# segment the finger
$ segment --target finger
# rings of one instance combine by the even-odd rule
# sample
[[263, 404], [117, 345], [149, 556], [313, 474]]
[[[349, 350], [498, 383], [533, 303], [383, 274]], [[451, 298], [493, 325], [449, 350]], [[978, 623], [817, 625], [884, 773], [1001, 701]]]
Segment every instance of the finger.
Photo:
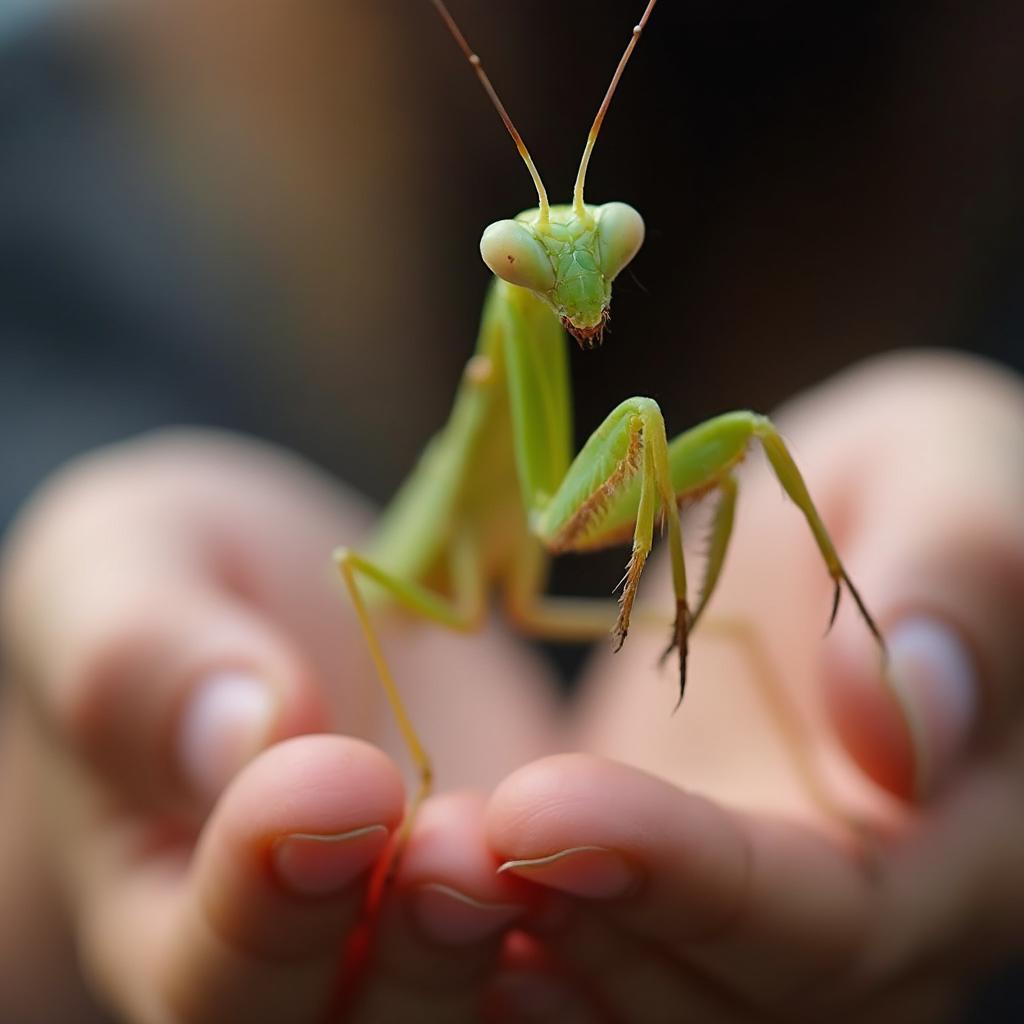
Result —
[[[801, 996], [854, 960], [864, 935], [871, 904], [868, 883], [853, 858], [809, 830], [735, 814], [627, 766], [580, 755], [565, 755], [537, 762], [512, 775], [495, 793], [487, 810], [488, 840], [497, 855], [505, 859], [502, 871], [584, 901], [592, 912], [638, 939], [659, 944], [667, 953], [733, 984], [749, 996], [779, 1006]], [[636, 990], [624, 982], [621, 998]]]
[[[5, 654], [46, 731], [100, 769], [127, 794], [156, 808], [171, 805], [205, 809], [242, 764], [270, 741], [327, 726], [322, 685], [289, 637], [262, 610], [243, 601], [221, 576], [220, 562], [203, 529], [184, 513], [168, 519], [141, 508], [121, 520], [108, 508], [108, 491], [118, 484], [101, 478], [78, 495], [74, 486], [61, 490], [31, 521], [13, 555], [4, 595]], [[81, 509], [63, 520], [53, 503]]]
[[319, 736], [301, 738], [274, 747], [245, 769], [228, 790], [207, 825], [191, 865], [185, 865], [180, 847], [170, 846], [160, 855], [150, 847], [140, 856], [138, 835], [100, 833], [88, 850], [76, 893], [81, 949], [98, 987], [128, 1020], [190, 1024], [226, 1021], [320, 1023], [336, 981], [345, 940], [361, 912], [367, 875], [402, 816], [403, 794], [398, 770], [376, 749], [352, 739]]
[[497, 863], [483, 840], [483, 798], [463, 792], [429, 800], [418, 813], [412, 834], [401, 856], [399, 871], [383, 903], [367, 985], [358, 1003], [355, 1021], [408, 1020], [476, 1023], [480, 1018], [487, 984], [496, 966], [506, 932], [526, 911], [527, 886], [496, 874]]
[[[848, 569], [869, 602], [887, 637], [889, 661], [882, 672], [861, 623], [849, 613], [837, 625], [825, 659], [827, 697], [832, 717], [847, 748], [870, 776], [900, 796], [922, 798], [937, 790], [971, 746], [998, 743], [1017, 719], [1024, 700], [1024, 635], [1019, 626], [1024, 602], [1024, 392], [1007, 378], [973, 364], [907, 360], [889, 366], [868, 412], [848, 413], [858, 449], [872, 454], [860, 463], [853, 520], [846, 539]], [[855, 379], [849, 385], [863, 390], [871, 382]]]
[[[184, 712], [187, 694], [200, 694], [202, 678], [221, 671], [255, 677], [242, 685], [223, 684], [205, 704], [206, 718], [250, 719], [222, 731], [217, 743], [194, 742], [191, 749], [253, 752], [249, 738], [271, 707], [270, 739], [326, 725], [323, 678], [314, 678], [309, 659], [330, 679], [353, 669], [348, 630], [338, 619], [338, 597], [330, 582], [325, 552], [362, 519], [354, 503], [296, 459], [249, 441], [211, 432], [174, 432], [156, 434], [79, 461], [58, 475], [26, 509], [7, 538], [0, 606], [4, 667], [30, 697], [46, 728], [102, 757], [120, 751], [103, 727], [145, 746], [160, 764], [156, 790], [164, 793], [179, 739], [164, 710]], [[350, 731], [365, 731], [363, 687], [330, 687], [333, 702]], [[132, 785], [152, 786], [150, 774], [129, 756], [122, 764]], [[199, 767], [198, 788], [218, 789], [216, 764]], [[282, 533], [281, 523], [303, 522], [303, 530]]]
[[40, 693], [45, 716], [69, 745], [122, 790], [154, 810], [174, 806], [206, 810], [238, 770], [261, 749], [282, 738], [327, 727], [321, 684], [287, 638], [257, 611], [197, 580], [185, 580], [139, 595], [127, 588], [71, 629], [53, 628], [62, 641], [61, 670], [45, 674]]

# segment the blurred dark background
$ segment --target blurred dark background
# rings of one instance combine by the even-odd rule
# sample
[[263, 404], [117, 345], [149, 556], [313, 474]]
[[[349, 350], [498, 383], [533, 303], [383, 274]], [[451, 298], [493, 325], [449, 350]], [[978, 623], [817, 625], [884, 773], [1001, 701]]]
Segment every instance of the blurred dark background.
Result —
[[[3, 456], [23, 488], [75, 449], [171, 419], [208, 420], [274, 437], [310, 455], [380, 501], [387, 498], [443, 416], [476, 330], [487, 274], [475, 250], [483, 226], [534, 203], [530, 180], [482, 92], [426, 2], [264, 4], [257, 14], [239, 0], [73, 4], [71, 18], [50, 0], [32, 17], [10, 20], [0, 71], [3, 407], [32, 425]], [[599, 353], [572, 353], [579, 434], [584, 435], [626, 394], [651, 394], [663, 404], [672, 431], [734, 405], [767, 409], [861, 357], [900, 346], [954, 346], [1021, 367], [1024, 312], [1024, 61], [1024, 7], [1013, 0], [971, 4], [662, 3], [657, 9], [613, 107], [591, 166], [587, 199], [631, 201], [646, 217], [649, 241], [617, 285], [611, 336]], [[456, 0], [453, 7], [525, 136], [555, 201], [568, 198], [587, 129], [640, 5], [523, 1], [502, 7]]]
[[[38, 1], [6, 6], [0, 30], [0, 526], [49, 472], [75, 454], [167, 423], [200, 422], [251, 432], [297, 449], [380, 502], [387, 499], [443, 416], [474, 337], [488, 275], [476, 252], [483, 226], [534, 204], [531, 184], [498, 120], [426, 1], [266, 0]], [[862, 357], [901, 346], [956, 347], [1024, 370], [1024, 6], [1017, 0], [835, 4], [677, 0], [659, 5], [608, 117], [588, 178], [588, 200], [623, 199], [641, 210], [649, 227], [646, 246], [617, 284], [612, 333], [600, 352], [572, 354], [578, 437], [584, 437], [613, 405], [629, 394], [650, 394], [662, 404], [672, 433], [731, 406], [767, 409]], [[568, 199], [587, 129], [642, 3], [450, 1], [526, 139], [555, 202]], [[618, 570], [596, 560], [573, 561], [555, 577], [557, 588], [603, 592]], [[1024, 1020], [1012, 981], [984, 996], [970, 1021]]]

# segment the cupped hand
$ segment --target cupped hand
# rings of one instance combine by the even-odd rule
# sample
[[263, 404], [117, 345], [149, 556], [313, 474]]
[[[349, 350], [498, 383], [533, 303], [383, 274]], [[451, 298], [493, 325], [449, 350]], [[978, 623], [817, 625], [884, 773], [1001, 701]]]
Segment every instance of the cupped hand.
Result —
[[[194, 1024], [225, 1021], [319, 1023], [335, 998], [372, 876], [405, 811], [401, 751], [328, 557], [335, 543], [356, 541], [368, 516], [299, 460], [240, 439], [186, 432], [147, 438], [91, 457], [59, 476], [25, 512], [9, 543], [3, 576], [3, 647], [9, 688], [0, 805], [0, 1016], [14, 1020], [88, 1019], [86, 1004], [105, 1007], [130, 1024]], [[515, 766], [548, 750], [554, 707], [532, 659], [494, 633], [468, 639], [405, 626], [392, 650], [416, 720], [438, 763], [441, 796], [424, 806], [382, 908], [377, 948], [357, 996], [334, 1019], [349, 1021], [405, 1019], [400, 1009], [415, 999], [417, 1020], [469, 1021], [499, 954], [502, 932], [522, 910], [516, 881], [499, 877], [482, 837], [482, 797], [449, 792], [469, 782], [484, 790]], [[485, 722], [500, 702], [502, 729], [466, 730], [466, 722]], [[87, 979], [78, 1003], [70, 996], [79, 973]], [[40, 909], [54, 910], [48, 931]]]
[[974, 972], [1024, 943], [1024, 679], [1024, 389], [1009, 375], [957, 357], [896, 356], [856, 369], [794, 403], [778, 419], [850, 573], [889, 640], [888, 674], [884, 675], [873, 640], [852, 606], [846, 607], [824, 642], [831, 584], [802, 520], [763, 467], [742, 473], [737, 532], [719, 591], [693, 638], [687, 695], [676, 715], [673, 672], [656, 667], [664, 636], [634, 631], [621, 654], [599, 659], [580, 707], [579, 750], [526, 766], [504, 781], [488, 804], [488, 838], [505, 869], [560, 900], [525, 924], [547, 955], [516, 977], [517, 1005], [551, 1006], [575, 993], [603, 1017], [626, 1022], [883, 1021], [935, 1023], [949, 1016]]
[[[933, 1020], [973, 965], [1021, 940], [1023, 836], [1016, 812], [1024, 782], [1019, 716], [1023, 403], [1017, 383], [969, 363], [922, 357], [878, 363], [819, 390], [789, 410], [781, 422], [851, 573], [890, 639], [890, 681], [884, 684], [869, 634], [849, 607], [824, 646], [816, 642], [829, 613], [829, 582], [797, 514], [770, 481], [744, 474], [739, 527], [720, 591], [694, 642], [687, 702], [673, 717], [673, 677], [654, 668], [663, 637], [635, 630], [624, 652], [597, 665], [570, 742], [591, 753], [532, 762], [506, 779], [490, 800], [450, 789], [469, 780], [482, 789], [550, 747], [555, 717], [537, 665], [495, 633], [474, 640], [406, 626], [388, 647], [414, 717], [439, 764], [441, 795], [424, 806], [383, 904], [370, 967], [357, 997], [331, 1019], [476, 1021], [485, 994], [501, 1020], [838, 1020]], [[189, 436], [136, 443], [66, 473], [26, 514], [10, 545], [4, 576], [4, 652], [18, 698], [8, 723], [23, 821], [4, 868], [57, 881], [61, 909], [96, 994], [130, 1022], [322, 1020], [366, 895], [367, 879], [399, 821], [404, 796], [391, 754], [400, 750], [323, 554], [359, 532], [359, 511], [297, 462], [241, 442]], [[20, 972], [36, 998], [47, 967]], [[373, 742], [305, 734], [335, 729]]]

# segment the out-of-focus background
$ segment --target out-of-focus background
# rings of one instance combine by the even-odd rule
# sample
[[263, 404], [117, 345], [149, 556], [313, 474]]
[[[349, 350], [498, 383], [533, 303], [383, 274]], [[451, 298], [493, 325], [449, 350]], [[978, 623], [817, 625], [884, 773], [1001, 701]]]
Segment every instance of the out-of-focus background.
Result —
[[[379, 501], [387, 498], [445, 415], [462, 364], [471, 350], [488, 275], [476, 252], [483, 226], [534, 204], [531, 184], [500, 123], [426, 0], [7, 0], [0, 8], [0, 528], [44, 475], [79, 452], [170, 422], [209, 423], [268, 437], [301, 451]], [[676, 0], [659, 5], [611, 110], [587, 180], [589, 201], [622, 199], [642, 210], [648, 243], [617, 285], [612, 332], [600, 352], [572, 353], [579, 438], [627, 394], [650, 394], [662, 404], [672, 433], [728, 407], [769, 408], [865, 355], [904, 346], [954, 346], [1024, 368], [1024, 6], [1017, 0], [835, 4], [734, 0]], [[587, 129], [642, 3], [450, 0], [526, 139], [555, 201], [567, 200]], [[557, 588], [602, 592], [617, 572], [599, 561], [571, 560], [555, 579]], [[972, 1021], [1024, 1020], [1024, 1005], [1011, 987], [985, 996]]]
[[[76, 450], [167, 419], [206, 419], [272, 436], [308, 453], [378, 499], [386, 499], [444, 415], [462, 363], [471, 349], [488, 274], [476, 252], [482, 227], [535, 202], [529, 180], [497, 118], [426, 0], [331, 3], [227, 0], [8, 0], [0, 17], [0, 341], [4, 354], [0, 407], [9, 424], [3, 443], [4, 512], [39, 475]], [[619, 92], [592, 164], [587, 198], [629, 200], [647, 219], [649, 241], [616, 287], [612, 335], [599, 353], [572, 353], [580, 433], [626, 394], [651, 394], [663, 403], [672, 431], [733, 405], [766, 409], [863, 355], [903, 345], [953, 345], [1021, 365], [1024, 318], [1024, 61], [1024, 8], [1014, 0], [840, 5], [692, 0], [660, 4]], [[525, 1], [505, 5], [455, 0], [451, 4], [531, 146], [554, 200], [568, 198], [587, 128], [641, 4]]]

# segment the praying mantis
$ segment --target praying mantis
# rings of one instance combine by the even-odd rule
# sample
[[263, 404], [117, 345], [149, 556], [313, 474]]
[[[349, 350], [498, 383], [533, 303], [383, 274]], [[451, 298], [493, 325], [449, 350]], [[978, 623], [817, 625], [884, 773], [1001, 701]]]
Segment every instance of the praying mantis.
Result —
[[[731, 536], [738, 493], [734, 470], [758, 441], [783, 489], [804, 517], [835, 587], [830, 622], [834, 620], [845, 587], [885, 656], [882, 635], [846, 571], [785, 443], [768, 417], [744, 410], [719, 415], [669, 440], [661, 410], [652, 398], [628, 397], [607, 416], [573, 459], [567, 332], [585, 349], [600, 345], [609, 316], [612, 282], [638, 252], [646, 233], [640, 213], [621, 201], [590, 205], [583, 200], [587, 168], [611, 100], [658, 0], [649, 0], [619, 62], [588, 135], [569, 205], [552, 205], [531, 156], [483, 68], [442, 0], [430, 0], [479, 80], [511, 136], [537, 190], [538, 206], [486, 228], [479, 249], [494, 276], [485, 301], [477, 346], [464, 371], [448, 421], [430, 443], [385, 514], [366, 552], [339, 547], [333, 555], [356, 613], [376, 670], [419, 778], [413, 813], [432, 788], [432, 764], [404, 705], [370, 612], [387, 602], [455, 631], [481, 629], [492, 589], [501, 589], [507, 617], [523, 631], [552, 640], [590, 640], [611, 633], [617, 651], [626, 639], [640, 581], [659, 520], [667, 534], [674, 602], [669, 653], [678, 652], [680, 701], [685, 688], [688, 639], [715, 592]], [[591, 551], [632, 541], [618, 602], [553, 597], [544, 594], [549, 559], [562, 553]], [[679, 508], [712, 492], [717, 494], [704, 577], [695, 604], [690, 607]]]

